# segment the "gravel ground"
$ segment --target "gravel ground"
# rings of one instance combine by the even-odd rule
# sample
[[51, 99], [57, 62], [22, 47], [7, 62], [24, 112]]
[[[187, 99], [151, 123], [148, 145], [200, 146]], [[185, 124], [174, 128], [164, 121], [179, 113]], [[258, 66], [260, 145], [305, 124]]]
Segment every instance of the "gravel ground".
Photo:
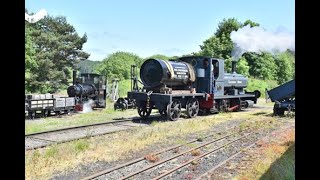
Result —
[[[223, 161], [233, 154], [260, 138], [265, 136], [272, 131], [270, 130], [251, 135], [247, 138], [238, 141], [224, 149], [215, 152], [198, 160], [195, 164], [186, 166], [178, 171], [167, 176], [162, 179], [195, 179], [219, 163]], [[138, 152], [132, 152], [130, 156], [123, 157], [123, 159], [111, 162], [100, 161], [88, 164], [83, 164], [73, 169], [69, 169], [68, 171], [60, 172], [56, 172], [54, 176], [50, 179], [80, 179], [95, 173], [133, 160], [158, 151], [160, 150], [178, 144], [169, 143], [166, 141], [161, 142], [163, 143], [154, 144]], [[194, 157], [189, 152], [187, 156], [183, 156], [175, 160], [169, 161], [162, 165], [149, 169], [147, 173], [142, 173], [133, 177], [133, 179], [150, 179], [163, 173], [169, 169], [179, 165]], [[144, 160], [126, 167], [95, 179], [119, 179], [119, 178], [132, 173], [138, 169], [142, 169], [154, 163]], [[202, 137], [209, 134], [221, 132], [219, 136], [225, 135], [227, 130], [239, 126], [242, 121], [238, 120], [232, 120], [234, 121], [229, 121], [215, 125], [210, 131], [201, 133]], [[170, 151], [157, 155], [160, 161], [169, 157], [174, 154], [178, 154], [191, 148], [194, 146], [184, 146], [179, 148], [179, 152]], [[189, 134], [188, 136], [180, 137], [170, 137], [177, 140], [181, 140], [185, 142], [193, 140], [198, 138], [201, 135], [199, 134]], [[215, 143], [207, 148], [200, 148], [201, 155], [202, 154], [213, 148], [227, 142], [227, 140], [223, 140]], [[286, 122], [286, 120], [282, 119], [283, 124], [279, 124], [279, 126], [272, 129], [274, 130], [293, 121]], [[231, 172], [224, 175], [225, 179], [230, 179], [234, 174]], [[113, 138], [112, 134], [106, 136], [105, 140]], [[205, 143], [203, 142], [196, 142], [197, 145]], [[242, 161], [240, 157], [238, 161]], [[213, 179], [219, 179], [220, 177]]]
[[[215, 179], [224, 180], [231, 179], [237, 175], [238, 175], [239, 171], [240, 170], [244, 170], [252, 163], [251, 161], [256, 158], [256, 152], [255, 152], [258, 145], [254, 145], [246, 151], [239, 154], [225, 163], [214, 171], [210, 173], [205, 177], [201, 178], [201, 180], [210, 179]], [[276, 130], [275, 131], [279, 132], [285, 130], [283, 129], [295, 128], [295, 125], [289, 122], [287, 125], [283, 126]], [[266, 141], [268, 141], [273, 138], [270, 134], [270, 133], [262, 138]]]
[[[75, 179], [79, 179], [88, 176], [92, 174], [106, 169], [111, 168], [135, 159], [143, 157], [151, 153], [157, 152], [161, 149], [170, 147], [178, 144], [174, 144], [166, 142], [161, 142], [163, 143], [154, 144], [143, 150], [138, 152], [132, 152], [131, 155], [117, 161], [111, 162], [107, 162], [101, 161], [85, 165], [83, 164], [73, 169], [71, 169], [67, 172], [56, 172], [52, 179], [58, 180]], [[215, 125], [209, 132], [204, 132], [200, 135], [204, 136], [209, 134], [220, 133], [219, 137], [220, 136], [225, 135], [227, 130], [232, 129], [230, 128], [238, 127], [242, 121], [238, 120], [229, 121]], [[148, 166], [150, 163], [146, 161], [142, 161], [130, 167], [125, 170], [126, 174], [133, 173], [134, 169]], [[188, 136], [180, 137], [175, 137], [173, 138], [181, 140], [186, 142], [197, 139], [199, 137], [199, 133], [197, 134], [189, 134]], [[118, 179], [122, 171], [118, 170], [118, 173], [115, 172], [112, 179]], [[181, 149], [179, 153], [183, 152], [187, 147], [183, 147], [184, 149]], [[167, 155], [157, 155], [162, 158], [160, 160]], [[105, 138], [112, 138], [112, 135], [110, 135]], [[136, 165], [136, 168], [132, 167]], [[103, 176], [100, 178], [103, 179]]]
[[29, 148], [31, 147], [36, 148], [45, 145], [49, 145], [56, 142], [66, 141], [78, 138], [84, 138], [90, 136], [94, 136], [106, 133], [114, 132], [122, 130], [126, 130], [133, 127], [143, 126], [147, 126], [149, 124], [142, 124], [135, 122], [118, 122], [120, 123], [112, 124], [108, 124], [83, 128], [73, 129], [62, 131], [54, 132], [43, 134], [35, 135], [26, 137], [25, 140], [25, 148]]

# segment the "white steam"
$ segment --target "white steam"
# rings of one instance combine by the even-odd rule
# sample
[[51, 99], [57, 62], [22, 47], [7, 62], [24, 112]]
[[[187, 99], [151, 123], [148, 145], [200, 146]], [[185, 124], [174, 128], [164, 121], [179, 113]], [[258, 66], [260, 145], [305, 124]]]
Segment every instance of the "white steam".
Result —
[[259, 53], [262, 51], [266, 51], [272, 53], [279, 52], [283, 52], [289, 49], [295, 52], [295, 37], [293, 33], [290, 33], [283, 29], [279, 29], [275, 32], [266, 31], [261, 27], [254, 27], [250, 28], [250, 24], [236, 31], [231, 32], [230, 37], [234, 44], [234, 46], [231, 54], [234, 60], [238, 60], [244, 52], [252, 52]]
[[94, 105], [94, 101], [91, 99], [89, 99], [89, 101], [83, 104], [83, 111], [80, 113], [87, 113], [92, 111], [92, 106]]

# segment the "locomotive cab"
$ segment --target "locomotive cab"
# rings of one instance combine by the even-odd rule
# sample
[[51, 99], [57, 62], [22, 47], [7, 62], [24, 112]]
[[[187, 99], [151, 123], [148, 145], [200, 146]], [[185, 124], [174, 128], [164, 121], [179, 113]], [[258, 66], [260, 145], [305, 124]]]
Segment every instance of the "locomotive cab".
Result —
[[67, 90], [69, 97], [74, 97], [76, 98], [76, 102], [78, 111], [82, 111], [82, 106], [83, 104], [89, 102], [91, 99], [95, 102], [90, 106], [100, 108], [105, 108], [106, 106], [106, 86], [105, 77], [101, 75], [92, 73], [82, 73], [77, 79], [76, 74], [74, 70], [73, 77], [73, 85], [69, 87], [68, 88]]

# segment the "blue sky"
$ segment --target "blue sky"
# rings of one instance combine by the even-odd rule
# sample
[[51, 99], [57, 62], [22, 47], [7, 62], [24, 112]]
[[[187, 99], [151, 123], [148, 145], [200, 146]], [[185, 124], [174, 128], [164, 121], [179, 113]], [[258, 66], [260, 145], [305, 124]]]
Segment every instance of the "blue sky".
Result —
[[25, 0], [25, 6], [29, 12], [37, 12], [41, 9], [45, 9], [49, 14], [54, 16], [61, 15], [66, 16], [68, 22], [75, 27], [80, 36], [87, 32], [88, 39], [83, 48], [86, 52], [91, 53], [90, 60], [101, 60], [113, 53], [119, 51], [124, 51], [136, 54], [144, 58], [156, 54], [163, 54], [169, 56], [179, 56], [185, 54], [189, 54], [200, 50], [200, 45], [215, 32], [218, 24], [225, 18], [236, 18], [238, 21], [243, 22], [248, 19], [258, 23], [268, 31], [275, 31], [280, 27], [286, 29], [291, 32], [295, 32], [295, 0], [184, 0], [85, 0]]

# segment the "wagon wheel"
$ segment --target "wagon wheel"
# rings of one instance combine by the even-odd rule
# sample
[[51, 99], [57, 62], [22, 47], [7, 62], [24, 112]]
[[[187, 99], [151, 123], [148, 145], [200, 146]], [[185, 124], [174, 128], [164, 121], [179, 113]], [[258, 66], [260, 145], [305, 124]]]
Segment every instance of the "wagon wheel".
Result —
[[166, 116], [167, 115], [167, 111], [165, 110], [159, 110], [160, 115], [162, 116]]
[[147, 117], [151, 114], [152, 108], [146, 108], [145, 106], [141, 106], [137, 108], [139, 116], [145, 118], [143, 117]]
[[181, 112], [181, 103], [178, 101], [173, 101], [172, 103], [168, 104], [167, 109], [167, 116], [169, 120], [174, 121], [178, 120], [180, 116]]
[[191, 118], [196, 117], [199, 111], [199, 103], [197, 99], [193, 98], [188, 101], [186, 106], [187, 112], [188, 117]]
[[283, 116], [285, 111], [284, 109], [280, 108], [275, 108], [275, 106], [273, 110], [275, 116], [276, 115], [277, 116], [278, 115], [279, 116]]
[[44, 110], [43, 112], [43, 116], [45, 119], [48, 115], [50, 113], [46, 110]]
[[30, 120], [34, 120], [35, 114], [34, 112], [28, 112], [28, 119]]

